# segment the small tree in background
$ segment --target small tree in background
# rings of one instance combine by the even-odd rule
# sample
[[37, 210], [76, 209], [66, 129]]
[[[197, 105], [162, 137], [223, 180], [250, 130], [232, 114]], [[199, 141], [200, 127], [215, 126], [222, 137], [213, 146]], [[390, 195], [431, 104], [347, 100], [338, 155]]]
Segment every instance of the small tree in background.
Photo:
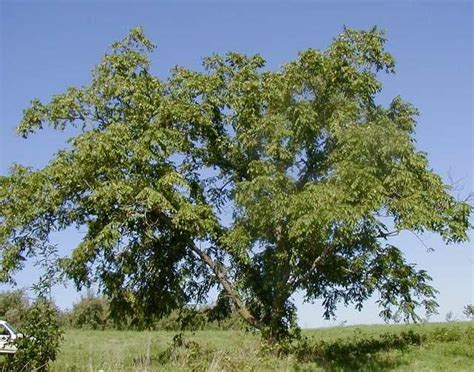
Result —
[[29, 300], [25, 290], [21, 289], [10, 291], [0, 292], [0, 319], [8, 321], [16, 327], [22, 328], [25, 322], [25, 318], [27, 311], [29, 307]]
[[109, 306], [108, 302], [105, 298], [92, 296], [86, 296], [77, 303], [73, 305], [71, 312], [69, 313], [70, 325], [75, 328], [104, 329], [106, 328], [109, 316]]
[[445, 320], [448, 322], [453, 322], [457, 320], [455, 316], [453, 311], [451, 310], [447, 312], [445, 316]]
[[464, 307], [463, 313], [469, 321], [470, 320], [474, 320], [474, 304], [469, 304]]

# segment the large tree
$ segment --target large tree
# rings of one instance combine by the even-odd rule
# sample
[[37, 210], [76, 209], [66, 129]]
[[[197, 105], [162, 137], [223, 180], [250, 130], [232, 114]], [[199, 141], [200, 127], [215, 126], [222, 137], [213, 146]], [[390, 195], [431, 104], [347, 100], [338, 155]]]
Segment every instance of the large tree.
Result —
[[308, 49], [277, 71], [266, 71], [264, 58], [233, 53], [205, 58], [203, 71], [175, 68], [166, 82], [151, 74], [148, 54], [155, 48], [140, 29], [134, 29], [122, 41], [114, 43], [95, 70], [90, 85], [66, 90], [46, 104], [34, 99], [16, 130], [25, 137], [47, 125], [59, 130], [76, 127], [79, 133], [40, 170], [14, 164], [9, 175], [1, 178], [0, 209], [1, 280], [10, 282], [27, 257], [43, 253], [52, 233], [74, 226], [87, 230], [80, 243], [60, 265], [79, 288], [95, 282], [111, 301], [111, 311], [115, 317], [129, 316], [152, 320], [186, 304], [204, 302], [210, 289], [216, 286], [239, 314], [272, 342], [290, 336], [295, 328], [296, 309], [291, 296], [298, 290], [310, 301], [322, 298], [325, 318], [334, 315], [338, 303], [353, 304], [360, 309], [364, 301], [377, 292], [382, 316], [388, 319], [398, 313], [414, 318], [418, 305], [432, 311], [436, 304], [428, 273], [406, 262], [401, 250], [391, 243], [391, 237], [405, 230], [439, 233], [447, 243], [466, 241], [471, 206], [450, 196], [448, 186], [429, 168], [426, 155], [415, 148], [414, 137], [416, 110], [398, 96], [386, 107], [376, 103], [376, 96], [382, 89], [376, 73], [394, 71], [394, 59], [384, 50], [385, 36], [375, 28], [369, 31], [344, 30], [325, 51]]

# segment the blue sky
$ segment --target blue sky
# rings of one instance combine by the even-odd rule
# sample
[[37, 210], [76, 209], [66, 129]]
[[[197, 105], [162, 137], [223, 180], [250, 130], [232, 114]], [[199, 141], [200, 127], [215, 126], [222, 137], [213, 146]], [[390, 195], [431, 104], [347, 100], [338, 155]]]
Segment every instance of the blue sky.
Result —
[[[152, 58], [153, 72], [164, 79], [175, 64], [198, 69], [203, 57], [215, 52], [236, 51], [262, 54], [268, 61], [267, 68], [274, 69], [295, 58], [298, 52], [307, 48], [324, 49], [344, 26], [367, 29], [374, 24], [387, 31], [388, 49], [397, 59], [396, 76], [383, 76], [384, 90], [378, 101], [385, 103], [398, 94], [412, 103], [421, 111], [416, 137], [419, 149], [427, 152], [433, 169], [447, 180], [458, 180], [463, 189], [457, 192], [461, 197], [473, 190], [473, 7], [469, 1], [422, 2], [412, 1], [385, 2], [381, 1], [316, 1], [312, 2], [230, 1], [173, 2], [129, 1], [15, 1], [1, 0], [0, 5], [1, 45], [0, 56], [0, 174], [7, 174], [11, 162], [42, 168], [58, 148], [64, 147], [67, 134], [45, 130], [25, 140], [15, 136], [14, 130], [30, 100], [36, 97], [46, 101], [53, 95], [64, 91], [69, 86], [89, 83], [91, 69], [113, 41], [122, 38], [131, 27], [142, 26], [158, 47]], [[433, 276], [435, 286], [439, 291], [440, 315], [433, 320], [443, 320], [446, 313], [451, 310], [460, 318], [463, 305], [474, 301], [474, 257], [471, 243], [446, 247], [438, 236], [424, 235], [424, 244], [410, 233], [397, 238], [410, 261], [419, 264]], [[351, 324], [380, 322], [377, 308], [370, 301], [361, 313], [351, 308], [339, 310], [336, 323], [344, 320]], [[320, 304], [302, 304], [297, 294], [301, 326], [312, 327], [334, 324], [322, 320]], [[56, 288], [52, 293], [60, 307], [69, 307], [78, 295], [72, 288]], [[78, 235], [72, 230], [54, 237], [62, 252], [70, 251], [78, 241]], [[26, 270], [17, 276], [19, 286], [28, 286], [34, 279], [35, 270]], [[427, 254], [425, 245], [435, 248], [435, 252]]]

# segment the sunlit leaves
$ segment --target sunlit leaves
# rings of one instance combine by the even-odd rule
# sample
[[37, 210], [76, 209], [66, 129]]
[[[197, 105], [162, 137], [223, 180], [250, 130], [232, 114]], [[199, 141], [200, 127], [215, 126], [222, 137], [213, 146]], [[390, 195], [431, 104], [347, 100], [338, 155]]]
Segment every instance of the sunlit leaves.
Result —
[[398, 96], [386, 107], [376, 104], [376, 94], [383, 88], [377, 74], [394, 71], [394, 58], [386, 51], [384, 34], [375, 28], [368, 31], [344, 30], [325, 51], [307, 49], [277, 71], [264, 70], [266, 61], [259, 55], [249, 56], [233, 52], [205, 58], [201, 72], [176, 66], [165, 82], [151, 74], [149, 55], [155, 47], [138, 28], [114, 45], [95, 69], [90, 84], [53, 97], [48, 104], [33, 100], [17, 129], [25, 137], [47, 125], [62, 131], [73, 125], [81, 131], [69, 140], [70, 147], [57, 153], [48, 165], [38, 171], [15, 165], [9, 176], [0, 178], [0, 209], [1, 281], [9, 281], [27, 256], [40, 252], [37, 247], [48, 243], [50, 233], [75, 225], [85, 231], [81, 244], [61, 264], [78, 287], [97, 281], [102, 291], [111, 298], [112, 314], [150, 320], [186, 303], [205, 301], [208, 290], [215, 285], [229, 284], [226, 294], [239, 306], [245, 306], [267, 337], [277, 339], [292, 335], [288, 328], [295, 326], [296, 312], [290, 296], [299, 289], [309, 302], [322, 297], [325, 317], [333, 316], [340, 302], [361, 308], [364, 301], [378, 291], [383, 316], [388, 319], [400, 311], [412, 320], [418, 305], [433, 311], [435, 292], [429, 285], [429, 275], [406, 262], [400, 250], [389, 243], [390, 237], [404, 230], [437, 232], [448, 242], [466, 241], [471, 206], [452, 197], [440, 177], [430, 170], [426, 155], [416, 150], [413, 137], [418, 111]]

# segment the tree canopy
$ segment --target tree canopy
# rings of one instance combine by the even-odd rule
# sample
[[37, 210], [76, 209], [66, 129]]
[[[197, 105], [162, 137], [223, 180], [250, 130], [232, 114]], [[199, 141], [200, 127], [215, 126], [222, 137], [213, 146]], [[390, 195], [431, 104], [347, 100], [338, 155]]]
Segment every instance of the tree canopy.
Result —
[[249, 56], [233, 52], [204, 58], [201, 72], [176, 66], [165, 81], [151, 74], [149, 54], [155, 47], [138, 27], [115, 44], [95, 69], [89, 86], [68, 88], [65, 93], [53, 96], [49, 103], [33, 100], [16, 129], [24, 138], [48, 125], [61, 131], [71, 126], [80, 129], [43, 169], [34, 169], [14, 164], [9, 175], [0, 178], [0, 211], [1, 281], [12, 281], [26, 258], [42, 253], [52, 233], [73, 226], [87, 230], [80, 243], [59, 265], [79, 289], [95, 282], [111, 301], [111, 312], [115, 317], [134, 316], [152, 320], [186, 304], [205, 302], [210, 289], [217, 286], [221, 302], [226, 301], [252, 326], [273, 342], [289, 336], [296, 326], [296, 311], [291, 295], [300, 290], [308, 301], [323, 299], [324, 317], [333, 317], [338, 303], [353, 304], [361, 310], [364, 301], [377, 292], [382, 317], [389, 319], [398, 313], [414, 319], [418, 305], [432, 311], [436, 305], [429, 275], [406, 261], [399, 247], [394, 246], [390, 238], [404, 230], [439, 233], [448, 244], [466, 241], [471, 206], [450, 196], [449, 187], [429, 167], [426, 154], [416, 150], [414, 138], [417, 110], [398, 96], [386, 107], [375, 102], [382, 87], [377, 74], [394, 72], [394, 59], [385, 49], [384, 33], [374, 28], [368, 31], [343, 30], [326, 50], [307, 49], [276, 71], [265, 70], [265, 60], [259, 55]]

